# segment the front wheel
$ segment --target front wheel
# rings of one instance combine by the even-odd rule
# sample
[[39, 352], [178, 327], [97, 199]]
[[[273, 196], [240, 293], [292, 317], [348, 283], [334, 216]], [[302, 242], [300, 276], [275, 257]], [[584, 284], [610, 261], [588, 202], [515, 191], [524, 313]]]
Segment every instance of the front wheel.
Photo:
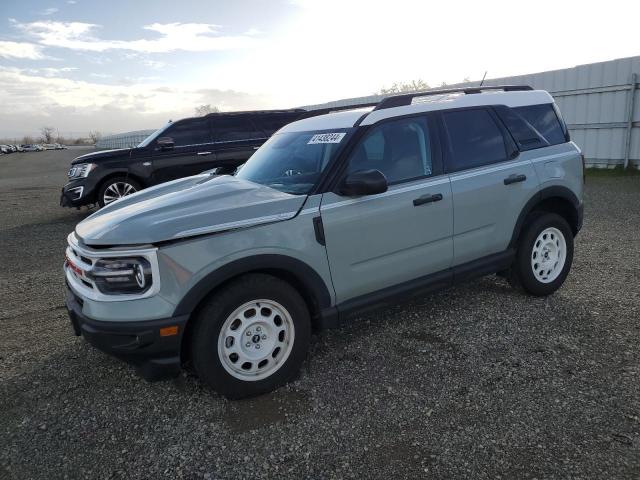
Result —
[[125, 176], [108, 179], [99, 189], [98, 198], [98, 203], [101, 208], [119, 199], [132, 194], [140, 190], [141, 188], [140, 184], [136, 181]]
[[300, 295], [290, 284], [273, 276], [262, 274], [249, 274], [231, 283], [207, 302], [195, 319], [196, 323], [192, 342], [192, 358], [194, 367], [199, 377], [216, 391], [229, 398], [235, 399], [253, 396], [272, 391], [292, 379], [298, 372], [307, 354], [311, 332], [310, 318], [306, 304]]
[[564, 218], [556, 214], [550, 213], [544, 213], [533, 218], [525, 228], [521, 236], [516, 256], [514, 272], [517, 281], [528, 293], [538, 296], [545, 296], [553, 293], [564, 283], [572, 264], [574, 248], [573, 234], [568, 224]]

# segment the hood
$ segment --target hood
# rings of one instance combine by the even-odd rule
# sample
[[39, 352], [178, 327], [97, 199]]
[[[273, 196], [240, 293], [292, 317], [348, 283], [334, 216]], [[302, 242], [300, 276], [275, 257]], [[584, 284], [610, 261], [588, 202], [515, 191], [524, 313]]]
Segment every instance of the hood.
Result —
[[79, 156], [72, 161], [71, 164], [75, 164], [92, 162], [115, 157], [128, 157], [134, 149], [132, 148], [123, 148], [125, 149], [120, 149], [104, 150], [93, 152]]
[[214, 176], [207, 173], [177, 180], [146, 189], [117, 201], [105, 207], [76, 225], [76, 233], [86, 245], [126, 245], [147, 244], [233, 229], [241, 228], [293, 218], [303, 205], [307, 196], [287, 194], [274, 189], [230, 176]]

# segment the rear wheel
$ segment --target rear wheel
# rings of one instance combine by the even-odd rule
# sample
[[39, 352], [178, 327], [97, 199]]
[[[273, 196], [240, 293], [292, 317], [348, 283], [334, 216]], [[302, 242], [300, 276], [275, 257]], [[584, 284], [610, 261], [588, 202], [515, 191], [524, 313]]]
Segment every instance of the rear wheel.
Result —
[[517, 283], [528, 293], [539, 296], [549, 295], [557, 290], [564, 282], [572, 265], [574, 245], [572, 231], [564, 218], [556, 214], [550, 213], [543, 213], [532, 218], [521, 235], [513, 271]]
[[309, 312], [303, 299], [291, 285], [273, 276], [262, 274], [249, 274], [231, 283], [207, 302], [197, 315], [192, 344], [192, 361], [198, 376], [215, 390], [229, 398], [234, 399], [253, 396], [272, 391], [292, 379], [298, 372], [307, 354], [311, 332]]
[[98, 203], [101, 208], [119, 199], [132, 194], [140, 190], [141, 188], [140, 184], [136, 181], [126, 176], [119, 177], [115, 177], [107, 180], [101, 187], [98, 194]]

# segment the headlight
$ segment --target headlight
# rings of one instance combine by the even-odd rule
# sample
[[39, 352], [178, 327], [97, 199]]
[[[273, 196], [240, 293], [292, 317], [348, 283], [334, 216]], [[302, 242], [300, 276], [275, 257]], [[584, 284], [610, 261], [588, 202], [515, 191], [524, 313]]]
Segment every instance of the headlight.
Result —
[[125, 258], [103, 259], [96, 261], [91, 269], [87, 272], [87, 276], [92, 280], [97, 288], [104, 294], [141, 294], [146, 292], [152, 286], [152, 270], [150, 262], [147, 259], [140, 257], [134, 258]]
[[92, 170], [96, 168], [97, 165], [92, 163], [84, 163], [82, 164], [73, 165], [70, 169], [68, 173], [68, 178], [83, 178], [87, 177]]

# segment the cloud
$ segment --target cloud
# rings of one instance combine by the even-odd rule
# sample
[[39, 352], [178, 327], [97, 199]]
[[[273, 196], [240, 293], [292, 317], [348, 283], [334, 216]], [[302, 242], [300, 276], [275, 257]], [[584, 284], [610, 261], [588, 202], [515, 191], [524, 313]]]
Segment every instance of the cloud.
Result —
[[251, 28], [245, 32], [244, 31], [244, 35], [249, 36], [254, 36], [261, 35], [263, 32], [260, 30], [256, 28]]
[[60, 10], [58, 8], [54, 7], [50, 7], [40, 12], [40, 15], [43, 15], [48, 16], [56, 13]]
[[15, 58], [35, 60], [43, 59], [45, 58], [41, 51], [41, 47], [30, 43], [7, 41], [0, 41], [0, 57], [9, 58]]
[[223, 110], [244, 110], [273, 107], [264, 97], [231, 90], [205, 89], [198, 85], [174, 86], [164, 85], [151, 78], [137, 79], [125, 85], [120, 82], [116, 85], [92, 82], [62, 77], [60, 72], [54, 76], [47, 76], [45, 71], [36, 71], [0, 66], [0, 121], [0, 137], [9, 134], [21, 135], [34, 131], [44, 123], [53, 123], [62, 131], [87, 131], [95, 129], [105, 132], [121, 132], [131, 130], [157, 128], [169, 119], [176, 119], [194, 115], [194, 107], [204, 104], [214, 104]]
[[219, 35], [220, 26], [213, 24], [189, 23], [170, 23], [166, 24], [156, 23], [144, 26], [144, 29], [159, 34], [158, 38], [131, 40], [104, 40], [94, 36], [100, 25], [79, 22], [39, 21], [27, 23], [22, 23], [12, 20], [14, 26], [36, 39], [39, 44], [45, 46], [97, 52], [101, 52], [109, 50], [121, 50], [145, 53], [162, 53], [180, 50], [185, 51], [207, 51], [226, 50], [249, 47], [256, 41], [249, 35]]
[[75, 67], [64, 67], [60, 68], [48, 67], [41, 67], [43, 68], [23, 69], [18, 69], [17, 71], [31, 75], [41, 75], [48, 78], [62, 77], [67, 74], [75, 71], [79, 69]]
[[72, 5], [78, 4], [77, 3], [77, 1], [75, 0], [67, 0], [67, 2], [65, 3]]

